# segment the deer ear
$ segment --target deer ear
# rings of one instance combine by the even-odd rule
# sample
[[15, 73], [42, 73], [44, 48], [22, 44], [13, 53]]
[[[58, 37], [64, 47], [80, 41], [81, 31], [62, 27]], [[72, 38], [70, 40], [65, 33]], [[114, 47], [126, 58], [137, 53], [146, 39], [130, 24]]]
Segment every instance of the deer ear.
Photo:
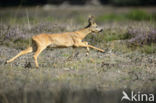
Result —
[[94, 22], [94, 16], [90, 15], [88, 20], [89, 24], [93, 24]]

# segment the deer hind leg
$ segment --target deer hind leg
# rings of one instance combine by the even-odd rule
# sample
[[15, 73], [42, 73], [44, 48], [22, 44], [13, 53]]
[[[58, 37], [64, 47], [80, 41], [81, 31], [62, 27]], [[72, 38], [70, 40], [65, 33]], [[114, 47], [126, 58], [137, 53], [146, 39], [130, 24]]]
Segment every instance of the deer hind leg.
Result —
[[39, 55], [46, 47], [44, 47], [38, 46], [37, 50], [34, 55], [34, 59], [36, 67], [38, 68], [39, 67], [37, 59]]
[[13, 61], [20, 56], [24, 55], [25, 54], [29, 53], [33, 51], [32, 47], [28, 47], [28, 48], [24, 50], [19, 53], [14, 57], [7, 61], [7, 63], [9, 63]]

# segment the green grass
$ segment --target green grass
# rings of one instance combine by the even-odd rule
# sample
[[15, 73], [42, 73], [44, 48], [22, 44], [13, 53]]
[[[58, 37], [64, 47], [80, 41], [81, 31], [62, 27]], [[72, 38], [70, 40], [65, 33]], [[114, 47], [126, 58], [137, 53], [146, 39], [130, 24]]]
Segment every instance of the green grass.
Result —
[[21, 24], [27, 24], [28, 23], [28, 19], [31, 24], [35, 24], [41, 22], [41, 21], [46, 22], [53, 22], [54, 20], [54, 18], [50, 16], [44, 17], [29, 17], [27, 18], [26, 16], [18, 17], [7, 16], [5, 17], [0, 18], [4, 21], [2, 22], [4, 22], [8, 23], [12, 25]]
[[148, 13], [142, 10], [135, 9], [133, 10], [132, 10], [126, 13], [115, 14], [115, 13], [104, 14], [97, 17], [97, 21], [101, 22], [104, 21], [123, 21], [128, 20], [141, 21], [145, 20], [146, 21], [152, 21], [150, 20], [155, 21], [156, 19], [156, 14], [154, 13], [155, 14], [149, 13]]
[[[147, 22], [148, 18], [136, 17], [139, 15], [138, 11], [134, 13], [130, 12], [125, 14], [118, 15], [112, 14], [106, 14], [101, 16], [101, 18], [95, 17], [95, 20], [99, 19], [100, 21], [98, 25], [103, 27], [104, 31], [100, 33], [93, 33], [87, 36], [84, 41], [86, 41], [94, 46], [105, 50], [104, 54], [93, 49], [90, 49], [89, 55], [86, 57], [86, 48], [80, 48], [48, 49], [42, 52], [39, 57], [38, 60], [40, 66], [39, 70], [35, 68], [35, 63], [33, 57], [34, 54], [24, 55], [17, 59], [13, 62], [8, 64], [4, 64], [6, 60], [7, 60], [16, 55], [18, 51], [22, 51], [18, 49], [24, 49], [31, 44], [31, 40], [26, 39], [32, 35], [43, 32], [51, 32], [49, 33], [72, 31], [77, 30], [81, 28], [87, 24], [87, 16], [82, 13], [80, 16], [79, 12], [81, 11], [64, 14], [64, 16], [60, 15], [61, 13], [58, 11], [60, 14], [56, 17], [49, 16], [50, 13], [47, 11], [48, 15], [38, 16], [30, 16], [29, 20], [31, 27], [31, 31], [27, 27], [28, 22], [26, 17], [20, 17], [7, 19], [7, 24], [3, 21], [6, 27], [2, 28], [0, 32], [4, 37], [0, 37], [1, 44], [0, 49], [0, 72], [1, 77], [0, 84], [4, 84], [0, 88], [2, 96], [3, 94], [10, 102], [21, 103], [25, 94], [26, 97], [24, 102], [33, 101], [37, 103], [41, 101], [47, 102], [49, 97], [50, 102], [58, 98], [57, 102], [61, 100], [61, 101], [69, 97], [71, 94], [71, 99], [66, 99], [75, 103], [72, 98], [75, 98], [75, 101], [80, 102], [76, 96], [83, 98], [85, 98], [83, 94], [76, 94], [76, 92], [71, 93], [64, 89], [68, 88], [70, 90], [82, 90], [90, 88], [93, 88], [95, 92], [91, 91], [87, 94], [89, 95], [96, 94], [103, 99], [95, 90], [96, 89], [100, 91], [108, 91], [117, 89], [126, 88], [134, 90], [138, 88], [142, 90], [150, 90], [154, 89], [155, 85], [155, 66], [154, 62], [156, 55], [151, 53], [156, 53], [156, 44], [137, 46], [134, 50], [128, 47], [125, 40], [131, 38], [127, 33], [129, 27], [140, 29], [144, 29], [144, 26], [151, 27]], [[17, 25], [21, 27], [16, 32], [12, 27], [8, 33], [7, 25], [13, 27]], [[17, 34], [17, 38], [13, 34], [9, 39], [5, 39], [5, 36], [9, 33]], [[21, 34], [27, 37], [26, 38], [22, 38]], [[142, 15], [147, 15], [143, 13], [139, 13]], [[131, 20], [126, 22], [123, 20]], [[30, 67], [26, 67], [30, 63]], [[36, 100], [36, 97], [41, 98]], [[151, 24], [154, 24], [151, 20]], [[149, 62], [150, 59], [153, 62]], [[46, 94], [42, 93], [45, 91]], [[54, 15], [56, 13], [51, 13]], [[98, 13], [98, 10], [95, 12]], [[10, 21], [10, 25], [8, 22]], [[53, 21], [50, 23], [48, 22]], [[107, 21], [109, 22], [102, 22]]]
[[153, 43], [149, 45], [143, 45], [143, 47], [138, 48], [142, 51], [141, 52], [149, 54], [156, 53], [156, 44], [154, 43]]
[[97, 21], [101, 22], [102, 21], [118, 21], [125, 20], [126, 19], [124, 15], [120, 15], [112, 13], [108, 14], [105, 14], [98, 17], [97, 16]]
[[144, 20], [149, 20], [153, 18], [155, 20], [156, 19], [154, 14], [150, 14], [144, 11], [140, 10], [133, 10], [126, 14], [126, 17], [131, 20], [141, 21]]
[[114, 32], [110, 30], [106, 30], [106, 31], [99, 34], [93, 35], [89, 35], [87, 38], [87, 39], [89, 42], [91, 38], [91, 43], [97, 44], [100, 43], [110, 42], [116, 40], [125, 40], [130, 38], [130, 35], [128, 33], [124, 32], [120, 32], [120, 33], [116, 31], [117, 32]]
[[[129, 20], [134, 21], [140, 21], [138, 22], [144, 21], [155, 22], [156, 18], [156, 14], [154, 14], [148, 13], [142, 10], [134, 9], [135, 10], [127, 11], [127, 13], [108, 13], [97, 16], [96, 19], [97, 22], [103, 23], [107, 20], [109, 25], [109, 21], [112, 21], [117, 23], [121, 21]], [[103, 30], [105, 31], [101, 33], [96, 35], [88, 35], [86, 38], [86, 39], [89, 43], [103, 47], [103, 45], [106, 45], [106, 43], [110, 42], [110, 43], [116, 40], [125, 40], [131, 38], [127, 33], [127, 32], [125, 29], [123, 32], [121, 28], [121, 32], [118, 28], [118, 30], [111, 28], [107, 29], [109, 30]], [[8, 21], [11, 25], [22, 24], [27, 24], [29, 19], [29, 21], [31, 26], [33, 27], [34, 24], [39, 23], [52, 22], [57, 20], [56, 17], [48, 16], [47, 17], [43, 16], [38, 17], [36, 16], [31, 16], [27, 18], [26, 16], [18, 17], [19, 16], [14, 16], [12, 17], [7, 14], [2, 19], [3, 21], [8, 20]], [[17, 40], [5, 41], [0, 44], [5, 45], [9, 47], [18, 48], [25, 48], [32, 43], [28, 40], [19, 39]], [[71, 17], [74, 22], [70, 21], [73, 23], [77, 23], [75, 24], [72, 25], [80, 24], [83, 25], [81, 24], [87, 23], [87, 22], [86, 16], [82, 15], [81, 16], [79, 11], [73, 11], [69, 14], [75, 17]], [[151, 53], [153, 53], [155, 49], [150, 45], [145, 45], [142, 47], [140, 47], [142, 52]], [[46, 32], [52, 32], [53, 29], [46, 29], [47, 27], [44, 28], [44, 26], [42, 27], [36, 28], [39, 30], [41, 29]], [[65, 26], [62, 28], [58, 28], [59, 32], [62, 32], [67, 31]], [[38, 31], [27, 31], [35, 34]], [[61, 56], [67, 57], [68, 55], [69, 54], [64, 54]], [[57, 32], [57, 29], [53, 28], [56, 30], [53, 32]], [[126, 46], [122, 46], [125, 48], [126, 50]], [[117, 50], [120, 50], [120, 48], [117, 48]], [[0, 38], [3, 39], [3, 37]], [[61, 20], [61, 22], [60, 25], [62, 22]], [[65, 22], [64, 20], [63, 23]], [[66, 19], [65, 17], [64, 19]], [[46, 30], [43, 30], [44, 29]], [[71, 30], [72, 32], [72, 29]]]
[[113, 33], [111, 34], [106, 34], [104, 38], [105, 41], [109, 41], [118, 40], [125, 40], [131, 37], [126, 33], [121, 34], [123, 33], [119, 34], [121, 33]]

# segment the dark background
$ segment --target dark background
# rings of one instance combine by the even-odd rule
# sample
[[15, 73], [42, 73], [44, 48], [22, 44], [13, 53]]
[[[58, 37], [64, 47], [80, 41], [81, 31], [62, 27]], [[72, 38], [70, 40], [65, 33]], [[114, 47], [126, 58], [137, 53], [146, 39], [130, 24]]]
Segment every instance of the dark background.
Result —
[[73, 5], [83, 5], [87, 4], [98, 5], [96, 4], [101, 5], [106, 5], [106, 4], [118, 6], [151, 6], [151, 5], [155, 6], [156, 4], [156, 0], [0, 0], [0, 5], [1, 7], [12, 6], [20, 6], [18, 5], [25, 6], [41, 5], [47, 4], [62, 5], [60, 4], [67, 3]]

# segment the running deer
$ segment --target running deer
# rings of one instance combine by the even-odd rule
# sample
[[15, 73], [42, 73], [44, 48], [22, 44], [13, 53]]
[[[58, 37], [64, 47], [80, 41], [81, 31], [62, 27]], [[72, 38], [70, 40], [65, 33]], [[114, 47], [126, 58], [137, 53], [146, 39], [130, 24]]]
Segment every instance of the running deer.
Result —
[[40, 53], [49, 46], [52, 47], [56, 47], [58, 48], [63, 47], [67, 48], [65, 47], [83, 47], [87, 48], [87, 51], [89, 51], [89, 48], [92, 48], [102, 52], [104, 52], [105, 51], [101, 49], [88, 44], [88, 42], [84, 41], [82, 41], [87, 35], [94, 32], [97, 33], [102, 31], [102, 29], [98, 27], [94, 20], [94, 17], [92, 16], [90, 16], [88, 20], [88, 24], [89, 23], [85, 28], [72, 32], [58, 33], [48, 34], [44, 33], [36, 35], [32, 37], [32, 45], [26, 49], [17, 54], [16, 56], [7, 61], [7, 63], [9, 63], [13, 61], [18, 57], [28, 53], [35, 52], [33, 57], [34, 57], [35, 64], [38, 69], [39, 65], [37, 59]]

